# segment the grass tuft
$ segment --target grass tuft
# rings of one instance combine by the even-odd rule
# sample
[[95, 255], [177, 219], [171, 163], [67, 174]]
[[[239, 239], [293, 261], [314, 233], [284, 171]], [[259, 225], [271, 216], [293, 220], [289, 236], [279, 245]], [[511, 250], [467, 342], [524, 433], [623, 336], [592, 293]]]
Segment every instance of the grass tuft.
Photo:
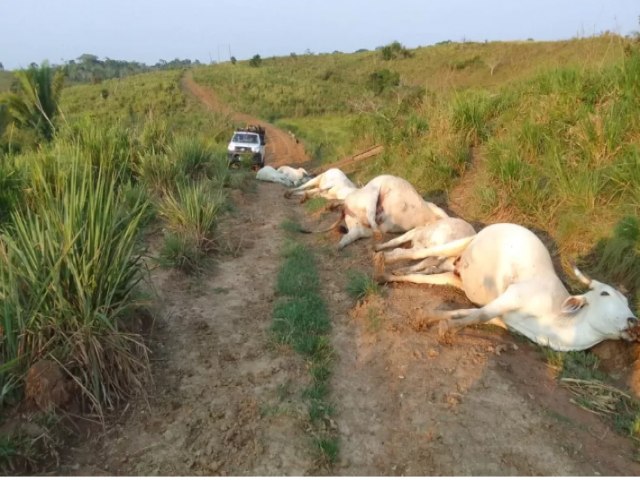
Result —
[[381, 295], [382, 289], [378, 283], [370, 276], [362, 272], [356, 271], [347, 271], [348, 277], [347, 292], [354, 300], [361, 300], [370, 295]]

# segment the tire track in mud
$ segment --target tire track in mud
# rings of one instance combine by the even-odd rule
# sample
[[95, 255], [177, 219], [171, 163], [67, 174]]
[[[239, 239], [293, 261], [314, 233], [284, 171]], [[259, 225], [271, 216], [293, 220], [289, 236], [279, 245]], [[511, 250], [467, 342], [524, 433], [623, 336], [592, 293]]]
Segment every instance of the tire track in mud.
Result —
[[239, 255], [218, 257], [214, 267], [200, 277], [188, 277], [176, 271], [154, 270], [151, 279], [162, 305], [163, 316], [159, 319], [152, 347], [154, 357], [152, 362], [155, 385], [149, 396], [149, 405], [139, 404], [101, 436], [77, 448], [66, 456], [61, 472], [67, 474], [92, 475], [261, 475], [309, 475], [318, 471], [314, 452], [306, 431], [308, 415], [300, 394], [307, 385], [309, 378], [304, 360], [289, 348], [271, 346], [268, 331], [271, 322], [276, 277], [281, 261], [280, 251], [285, 237], [280, 225], [292, 213], [284, 208], [273, 208], [284, 199], [279, 185], [258, 183], [255, 192], [236, 196], [236, 213], [221, 222], [224, 237], [239, 242]]

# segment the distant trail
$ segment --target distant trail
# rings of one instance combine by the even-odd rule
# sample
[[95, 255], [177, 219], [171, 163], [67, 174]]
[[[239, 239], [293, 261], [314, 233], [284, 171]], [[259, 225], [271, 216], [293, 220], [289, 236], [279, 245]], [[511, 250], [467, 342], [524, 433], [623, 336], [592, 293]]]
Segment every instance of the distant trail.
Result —
[[261, 125], [265, 128], [267, 140], [267, 164], [275, 167], [283, 165], [298, 165], [307, 162], [310, 158], [305, 151], [303, 145], [299, 143], [286, 132], [279, 128], [263, 120], [250, 115], [233, 111], [231, 107], [220, 100], [212, 90], [197, 83], [193, 79], [192, 73], [188, 72], [183, 77], [181, 81], [183, 89], [197, 98], [209, 109], [227, 115], [233, 120], [240, 123]]

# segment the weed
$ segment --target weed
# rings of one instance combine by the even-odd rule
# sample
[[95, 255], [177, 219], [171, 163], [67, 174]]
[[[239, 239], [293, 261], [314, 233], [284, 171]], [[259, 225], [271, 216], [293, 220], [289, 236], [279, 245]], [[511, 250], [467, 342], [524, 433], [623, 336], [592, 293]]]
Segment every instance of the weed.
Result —
[[167, 191], [158, 208], [158, 213], [164, 219], [166, 227], [169, 233], [163, 248], [163, 257], [169, 261], [187, 267], [185, 271], [195, 271], [199, 269], [198, 265], [215, 246], [214, 233], [220, 211], [224, 208], [226, 198], [221, 188], [211, 181], [200, 181], [194, 184], [188, 183], [178, 184], [175, 193]]
[[347, 273], [348, 277], [347, 292], [353, 299], [360, 300], [370, 295], [378, 295], [382, 292], [380, 285], [370, 276], [358, 271], [348, 271]]
[[325, 464], [332, 465], [337, 461], [339, 454], [340, 448], [339, 441], [336, 437], [327, 435], [316, 439], [315, 444], [317, 449], [320, 453], [320, 458], [321, 462]]
[[554, 369], [557, 373], [558, 378], [572, 378], [586, 380], [602, 380], [607, 376], [598, 369], [599, 365], [599, 358], [593, 353], [586, 351], [558, 352], [546, 347], [542, 349], [548, 365]]
[[315, 197], [310, 199], [305, 202], [304, 206], [305, 210], [309, 213], [314, 213], [320, 211], [325, 208], [329, 201], [323, 198], [319, 197]]
[[285, 219], [280, 225], [281, 228], [285, 231], [291, 233], [298, 233], [302, 231], [302, 227], [299, 222], [296, 221], [291, 219]]
[[158, 260], [160, 265], [164, 268], [176, 268], [188, 274], [196, 274], [202, 271], [205, 265], [206, 255], [198, 246], [196, 240], [191, 236], [180, 233], [167, 233], [163, 239], [163, 243], [160, 250]]

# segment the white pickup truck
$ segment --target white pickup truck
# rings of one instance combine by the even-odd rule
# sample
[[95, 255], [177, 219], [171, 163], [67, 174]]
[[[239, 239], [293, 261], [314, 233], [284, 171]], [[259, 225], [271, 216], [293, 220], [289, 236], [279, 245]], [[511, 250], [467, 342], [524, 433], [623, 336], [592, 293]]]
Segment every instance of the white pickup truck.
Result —
[[243, 158], [251, 158], [253, 167], [263, 168], [265, 164], [265, 152], [266, 148], [265, 131], [263, 127], [259, 126], [250, 126], [245, 129], [235, 131], [228, 145], [227, 152], [229, 167], [236, 168], [240, 166]]

